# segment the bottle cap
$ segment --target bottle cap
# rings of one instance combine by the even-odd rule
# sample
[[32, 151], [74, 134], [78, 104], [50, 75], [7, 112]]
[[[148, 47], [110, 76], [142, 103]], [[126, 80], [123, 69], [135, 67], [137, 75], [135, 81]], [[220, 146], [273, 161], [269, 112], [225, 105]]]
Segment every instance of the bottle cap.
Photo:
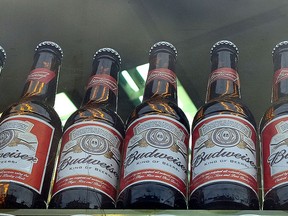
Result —
[[115, 50], [111, 48], [102, 48], [100, 49], [95, 53], [93, 57], [93, 61], [98, 58], [101, 57], [105, 56], [106, 57], [111, 58], [116, 61], [119, 66], [121, 65], [121, 58], [118, 52]]
[[6, 53], [3, 47], [0, 46], [0, 61], [1, 61], [3, 65], [3, 67], [6, 61]]
[[55, 54], [61, 59], [63, 58], [63, 52], [60, 46], [54, 42], [50, 41], [44, 41], [40, 43], [39, 43], [35, 50], [35, 52], [46, 50], [47, 50], [54, 53]]
[[273, 48], [272, 53], [273, 58], [274, 56], [274, 55], [279, 53], [280, 52], [284, 51], [288, 51], [288, 41], [283, 41], [279, 43]]
[[221, 40], [217, 42], [212, 46], [212, 47], [210, 51], [211, 56], [212, 56], [214, 52], [225, 50], [230, 51], [236, 54], [238, 58], [239, 50], [235, 44], [230, 41], [226, 40]]
[[175, 56], [176, 59], [177, 55], [177, 51], [175, 47], [170, 43], [165, 41], [161, 41], [156, 43], [150, 48], [149, 54], [150, 56], [157, 52], [161, 51], [168, 52]]

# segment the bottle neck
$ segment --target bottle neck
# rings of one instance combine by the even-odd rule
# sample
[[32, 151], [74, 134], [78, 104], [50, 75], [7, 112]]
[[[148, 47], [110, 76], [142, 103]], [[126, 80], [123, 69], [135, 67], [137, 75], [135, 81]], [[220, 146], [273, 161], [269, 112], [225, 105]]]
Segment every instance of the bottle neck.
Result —
[[54, 106], [57, 89], [58, 79], [58, 73], [60, 69], [61, 60], [54, 54], [50, 52], [46, 51], [42, 51], [34, 54], [34, 61], [30, 72], [28, 76], [22, 92], [21, 100], [24, 101], [31, 100], [35, 100], [43, 102], [52, 107]]
[[274, 72], [272, 90], [272, 94], [271, 101], [274, 102], [285, 99], [288, 99], [288, 52], [280, 52], [274, 59]]
[[240, 92], [240, 83], [239, 76], [237, 70], [237, 56], [231, 52], [226, 50], [222, 50], [212, 54], [211, 61], [212, 62], [211, 69], [211, 73], [208, 82], [206, 98], [206, 102], [224, 97], [239, 98], [241, 97]]
[[86, 90], [84, 98], [82, 104], [82, 106], [89, 104], [100, 106], [105, 106], [112, 110], [116, 112], [117, 110], [118, 88], [118, 73], [120, 69], [116, 62], [109, 58], [100, 58], [93, 61], [92, 72], [87, 85], [86, 86]]
[[148, 100], [152, 98], [164, 98], [169, 100], [176, 104], [177, 104], [177, 81], [175, 73], [174, 74], [175, 68], [176, 60], [174, 56], [168, 53], [164, 52], [159, 52], [150, 57], [149, 66], [149, 70], [146, 82], [144, 91], [143, 100], [144, 101]]

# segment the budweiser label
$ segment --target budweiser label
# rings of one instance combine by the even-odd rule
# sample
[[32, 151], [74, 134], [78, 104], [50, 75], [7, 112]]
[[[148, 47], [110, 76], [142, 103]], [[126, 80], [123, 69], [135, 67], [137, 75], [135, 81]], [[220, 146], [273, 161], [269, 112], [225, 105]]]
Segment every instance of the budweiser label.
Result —
[[124, 142], [123, 153], [123, 164], [121, 172], [120, 193], [126, 188], [136, 183], [140, 183], [146, 181], [159, 182], [173, 187], [186, 196], [187, 169], [188, 163], [187, 159], [189, 138], [189, 133], [183, 125], [172, 118], [156, 115], [152, 115], [139, 118], [130, 125], [127, 130]]
[[229, 80], [233, 81], [234, 82], [239, 86], [240, 86], [240, 81], [239, 76], [236, 70], [235, 70], [231, 68], [221, 68], [214, 70], [210, 75], [209, 81], [208, 82], [208, 86], [215, 81], [220, 79]]
[[105, 74], [99, 74], [91, 77], [90, 78], [88, 82], [87, 89], [90, 88], [97, 86], [104, 86], [110, 89], [116, 96], [118, 92], [118, 87], [117, 82], [113, 77]]
[[288, 140], [288, 115], [282, 116], [273, 120], [266, 125], [261, 132], [262, 151], [263, 155], [264, 183], [264, 193], [265, 195], [274, 188], [283, 184], [287, 184], [288, 178], [288, 152], [287, 148]]
[[192, 135], [192, 159], [191, 176], [190, 195], [198, 188], [207, 184], [219, 181], [227, 181], [239, 183], [251, 188], [257, 195], [257, 173], [256, 152], [255, 145], [257, 137], [255, 128], [249, 122], [242, 118], [230, 115], [219, 115], [207, 118], [206, 118], [197, 124], [193, 130]]
[[152, 81], [157, 79], [164, 80], [168, 81], [168, 82], [176, 88], [177, 86], [177, 82], [176, 75], [173, 71], [166, 68], [159, 68], [157, 69], [151, 70], [149, 71], [147, 76], [146, 85], [150, 83]]
[[32, 70], [28, 76], [26, 82], [31, 81], [39, 81], [47, 84], [48, 83], [56, 76], [55, 72], [52, 71], [46, 68], [37, 68], [33, 70]]
[[68, 128], [63, 134], [60, 158], [57, 169], [56, 179], [53, 190], [53, 196], [62, 190], [77, 187], [88, 188], [99, 191], [106, 194], [115, 201], [116, 195], [116, 190], [119, 177], [120, 155], [120, 149], [123, 138], [120, 133], [110, 126], [105, 124], [91, 121], [92, 122], [83, 122], [75, 124]]
[[281, 81], [287, 79], [288, 79], [288, 68], [282, 68], [280, 69], [275, 72], [273, 77], [274, 81], [274, 85], [275, 85]]
[[24, 185], [34, 190], [39, 193], [41, 193], [48, 157], [54, 132], [54, 128], [50, 125], [40, 119], [30, 116], [23, 115], [21, 116], [15, 116], [5, 119], [2, 123], [0, 127], [0, 182], [10, 181]]

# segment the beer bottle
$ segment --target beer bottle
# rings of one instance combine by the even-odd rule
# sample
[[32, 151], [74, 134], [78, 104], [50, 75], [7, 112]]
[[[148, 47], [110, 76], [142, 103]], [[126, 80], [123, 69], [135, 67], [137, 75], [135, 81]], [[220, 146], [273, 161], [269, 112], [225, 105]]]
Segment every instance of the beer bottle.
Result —
[[255, 119], [247, 107], [242, 103], [240, 95], [240, 85], [239, 76], [237, 71], [238, 57], [238, 49], [232, 42], [225, 40], [215, 43], [211, 50], [211, 60], [212, 66], [207, 88], [205, 105], [199, 108], [193, 120], [192, 127], [192, 157], [190, 181], [189, 202], [188, 204], [190, 209], [259, 209], [257, 167], [257, 148], [256, 143], [257, 139]]
[[48, 197], [58, 145], [62, 133], [61, 122], [55, 110], [53, 109], [57, 85], [58, 75], [62, 57], [62, 50], [56, 43], [48, 41], [44, 41], [37, 46], [34, 56], [34, 60], [31, 71], [27, 79], [19, 102], [13, 104], [3, 112], [1, 117], [0, 136], [0, 208], [47, 208], [46, 204]]
[[177, 52], [174, 46], [167, 42], [158, 42], [151, 47], [150, 51], [149, 64], [149, 71], [146, 82], [142, 103], [136, 107], [127, 120], [126, 133], [123, 146], [123, 163], [121, 171], [119, 197], [118, 195], [117, 207], [122, 208], [135, 208], [182, 209], [186, 209], [186, 190], [188, 161], [189, 123], [184, 113], [177, 105], [177, 87], [175, 71], [176, 57]]
[[267, 109], [260, 122], [260, 132], [262, 152], [263, 178], [263, 200], [264, 198], [263, 208], [267, 210], [278, 209], [288, 210], [288, 204], [287, 196], [288, 190], [288, 169], [287, 164], [288, 160], [287, 153], [287, 138], [288, 138], [286, 126], [288, 125], [288, 41], [283, 41], [277, 44], [273, 50], [273, 56], [274, 72], [272, 89], [271, 106]]
[[82, 103], [81, 108], [72, 114], [67, 121], [64, 127], [64, 133], [62, 139], [59, 162], [57, 167], [56, 178], [52, 194], [52, 198], [48, 208], [80, 208], [84, 209], [107, 208], [115, 208], [115, 202], [119, 180], [120, 164], [120, 151], [124, 134], [124, 124], [117, 112], [118, 87], [117, 83], [121, 62], [120, 55], [114, 50], [110, 48], [104, 48], [97, 51], [94, 57], [92, 68], [92, 73], [87, 84], [85, 96]]

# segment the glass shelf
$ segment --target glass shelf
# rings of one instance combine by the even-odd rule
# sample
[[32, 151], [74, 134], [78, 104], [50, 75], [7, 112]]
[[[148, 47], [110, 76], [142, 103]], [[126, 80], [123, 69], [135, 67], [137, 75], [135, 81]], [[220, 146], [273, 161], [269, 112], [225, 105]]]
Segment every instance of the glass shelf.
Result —
[[133, 215], [140, 216], [194, 216], [192, 215], [199, 216], [237, 216], [259, 216], [270, 215], [284, 216], [288, 215], [288, 212], [282, 211], [273, 211], [251, 210], [240, 210], [242, 211], [236, 210], [203, 210], [123, 210], [119, 209], [111, 210], [101, 210], [95, 209], [97, 210], [76, 209], [78, 210], [71, 209], [67, 210], [61, 209], [17, 209], [2, 209], [0, 212], [0, 216], [8, 216], [12, 215], [19, 216], [25, 216], [29, 215], [34, 216], [34, 215], [41, 216], [41, 215], [46, 216], [56, 216], [54, 215], [63, 216], [135, 216]]

